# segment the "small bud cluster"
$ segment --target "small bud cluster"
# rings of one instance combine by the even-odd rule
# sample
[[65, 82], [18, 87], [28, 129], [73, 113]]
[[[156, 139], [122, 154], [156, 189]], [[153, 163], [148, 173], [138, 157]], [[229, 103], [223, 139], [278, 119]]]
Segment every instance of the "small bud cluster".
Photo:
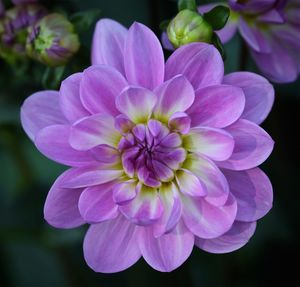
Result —
[[5, 11], [3, 6], [0, 15], [0, 57], [4, 59], [9, 63], [14, 63], [18, 60], [28, 57], [49, 66], [59, 66], [65, 64], [78, 50], [80, 45], [78, 36], [75, 31], [72, 23], [61, 14], [55, 13], [49, 13], [45, 7], [37, 3], [32, 3], [27, 2], [19, 4]]

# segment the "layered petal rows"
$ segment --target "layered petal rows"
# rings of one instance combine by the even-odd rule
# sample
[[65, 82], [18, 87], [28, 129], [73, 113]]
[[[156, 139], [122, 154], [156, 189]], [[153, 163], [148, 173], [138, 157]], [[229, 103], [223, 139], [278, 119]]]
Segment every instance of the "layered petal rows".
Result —
[[258, 126], [266, 117], [272, 107], [274, 94], [272, 86], [263, 78], [251, 73], [235, 73], [225, 76], [223, 62], [217, 50], [209, 44], [195, 43], [184, 46], [173, 53], [165, 64], [162, 48], [153, 32], [142, 24], [134, 23], [128, 30], [113, 20], [105, 19], [98, 22], [93, 41], [92, 66], [81, 73], [75, 74], [63, 81], [59, 92], [49, 91], [38, 92], [27, 99], [22, 107], [21, 118], [24, 129], [40, 151], [49, 158], [71, 167], [56, 180], [47, 197], [44, 210], [45, 219], [53, 226], [61, 228], [72, 228], [88, 223], [90, 227], [84, 239], [84, 256], [89, 266], [95, 271], [107, 273], [124, 270], [138, 261], [141, 256], [155, 269], [161, 271], [171, 271], [178, 267], [189, 257], [194, 245], [209, 252], [218, 253], [231, 252], [246, 244], [254, 232], [257, 220], [264, 216], [272, 207], [272, 187], [267, 177], [258, 167], [272, 152], [273, 142], [269, 135]]

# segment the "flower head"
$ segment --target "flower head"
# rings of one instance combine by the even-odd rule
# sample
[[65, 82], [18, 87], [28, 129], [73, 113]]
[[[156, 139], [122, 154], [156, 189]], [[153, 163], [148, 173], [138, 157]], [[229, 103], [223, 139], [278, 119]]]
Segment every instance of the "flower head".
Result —
[[44, 7], [37, 4], [22, 4], [14, 7], [6, 11], [4, 16], [1, 22], [0, 35], [1, 39], [2, 49], [6, 51], [6, 53], [13, 53], [16, 55], [21, 56], [26, 54], [25, 46], [28, 33], [27, 29], [36, 22], [43, 17], [47, 13]]
[[257, 167], [270, 155], [274, 143], [269, 135], [258, 126], [268, 114], [273, 103], [273, 88], [266, 79], [251, 73], [239, 72], [224, 76], [223, 62], [219, 53], [212, 45], [201, 43], [188, 44], [175, 51], [165, 64], [161, 45], [151, 30], [139, 23], [134, 23], [128, 30], [112, 20], [105, 19], [98, 22], [94, 36], [92, 55], [93, 66], [64, 80], [59, 91], [45, 91], [34, 94], [25, 101], [21, 113], [23, 127], [40, 151], [51, 159], [71, 167], [56, 180], [47, 197], [44, 210], [45, 219], [54, 227], [71, 228], [87, 223], [91, 224], [84, 241], [84, 256], [89, 266], [97, 272], [117, 272], [132, 266], [141, 256], [154, 268], [160, 271], [171, 271], [181, 265], [191, 253], [194, 245], [209, 252], [222, 253], [233, 251], [246, 244], [254, 232], [256, 221], [268, 212], [272, 204], [272, 187], [266, 175]]
[[46, 16], [32, 26], [29, 30], [29, 36], [27, 40], [26, 48], [29, 55], [45, 64], [52, 66], [56, 66], [64, 64], [78, 51], [80, 45], [78, 35], [74, 32], [74, 28], [72, 24], [61, 14], [54, 13]]
[[[237, 30], [237, 29], [250, 48], [252, 57], [261, 71], [271, 80], [275, 82], [282, 83], [291, 82], [295, 81], [299, 73], [300, 60], [299, 51], [300, 36], [299, 27], [300, 4], [298, 0], [271, 0], [265, 1], [251, 0], [247, 1], [229, 0], [228, 3], [231, 10], [231, 16], [226, 26], [219, 33], [220, 38], [224, 43], [230, 40]], [[212, 8], [212, 5], [199, 6], [199, 12], [203, 13]]]

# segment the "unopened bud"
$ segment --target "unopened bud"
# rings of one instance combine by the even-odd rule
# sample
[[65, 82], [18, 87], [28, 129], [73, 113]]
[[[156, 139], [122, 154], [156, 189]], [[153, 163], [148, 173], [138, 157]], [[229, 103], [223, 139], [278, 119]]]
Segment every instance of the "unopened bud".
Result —
[[169, 24], [167, 30], [168, 37], [173, 46], [177, 48], [183, 45], [194, 42], [205, 42], [210, 43], [213, 35], [213, 30], [211, 26], [205, 21], [201, 15], [196, 12], [188, 10], [181, 10], [176, 16]]
[[47, 65], [52, 66], [57, 66], [65, 64], [78, 50], [80, 45], [79, 39], [77, 34], [75, 33], [73, 25], [62, 15], [57, 13], [52, 13], [43, 18], [38, 22], [30, 29], [26, 47], [29, 55], [33, 58]]

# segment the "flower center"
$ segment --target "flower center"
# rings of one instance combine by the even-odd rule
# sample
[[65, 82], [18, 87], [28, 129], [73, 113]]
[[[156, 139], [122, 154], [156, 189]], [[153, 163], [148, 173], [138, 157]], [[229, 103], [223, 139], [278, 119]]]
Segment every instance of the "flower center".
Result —
[[151, 119], [145, 124], [138, 124], [132, 127], [121, 139], [118, 147], [122, 155], [122, 162], [124, 170], [128, 177], [137, 179], [144, 184], [151, 187], [159, 187], [162, 182], [170, 182], [174, 177], [174, 172], [180, 168], [181, 164], [186, 159], [186, 152], [182, 145], [181, 134], [172, 131], [159, 121]]

